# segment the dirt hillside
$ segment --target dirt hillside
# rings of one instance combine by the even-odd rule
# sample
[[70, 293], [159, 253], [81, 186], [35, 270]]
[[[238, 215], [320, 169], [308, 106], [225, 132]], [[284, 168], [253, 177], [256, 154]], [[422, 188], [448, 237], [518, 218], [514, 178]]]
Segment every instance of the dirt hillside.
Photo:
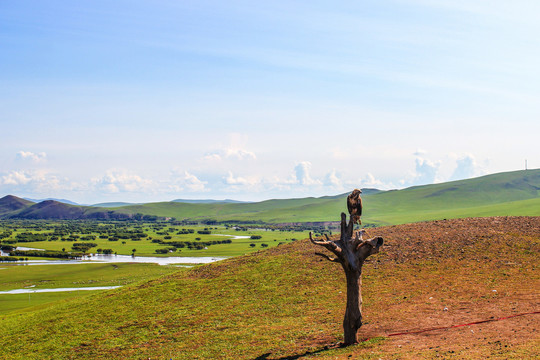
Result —
[[[371, 229], [369, 235], [384, 236], [385, 244], [381, 253], [368, 260], [364, 267], [364, 311], [366, 323], [360, 332], [365, 339], [384, 337], [384, 341], [377, 345], [360, 345], [332, 358], [347, 358], [352, 355], [365, 356], [370, 354], [376, 358], [390, 359], [445, 358], [511, 358], [526, 359], [540, 356], [540, 255], [540, 217], [495, 217], [462, 219], [419, 223]], [[310, 246], [305, 243], [307, 253]]]

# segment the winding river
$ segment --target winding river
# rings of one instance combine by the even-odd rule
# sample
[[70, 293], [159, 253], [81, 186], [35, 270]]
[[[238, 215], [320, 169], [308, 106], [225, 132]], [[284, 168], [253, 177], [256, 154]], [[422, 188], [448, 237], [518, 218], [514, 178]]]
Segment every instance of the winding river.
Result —
[[[71, 264], [82, 264], [90, 262], [88, 261], [115, 263], [121, 262], [128, 263], [155, 263], [160, 265], [181, 264], [204, 264], [226, 259], [226, 257], [163, 257], [141, 256], [119, 255], [112, 255], [94, 254], [91, 256], [86, 256], [82, 259], [78, 260], [34, 260], [11, 262], [7, 264], [14, 265], [48, 265]], [[221, 234], [212, 234], [214, 235], [231, 237], [231, 240], [240, 239], [249, 239], [250, 236], [231, 235]], [[40, 249], [21, 247], [17, 247], [17, 250], [44, 250]], [[0, 251], [0, 256], [6, 256], [8, 255]]]
[[121, 287], [122, 286], [102, 286], [98, 287], [90, 287], [68, 288], [59, 288], [37, 289], [19, 289], [4, 291], [0, 291], [0, 295], [13, 294], [28, 294], [39, 293], [58, 292], [81, 291], [107, 290], [114, 289]]

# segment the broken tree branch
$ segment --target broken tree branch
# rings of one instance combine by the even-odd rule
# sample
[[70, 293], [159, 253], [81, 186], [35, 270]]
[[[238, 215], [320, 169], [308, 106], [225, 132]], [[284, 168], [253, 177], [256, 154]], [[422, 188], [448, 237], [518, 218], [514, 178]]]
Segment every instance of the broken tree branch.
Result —
[[362, 243], [362, 240], [363, 230], [359, 230], [361, 231], [356, 232], [354, 239], [352, 242], [352, 248], [355, 249]]
[[342, 251], [342, 250], [337, 244], [332, 241], [328, 240], [327, 241], [321, 240], [317, 240], [313, 239], [312, 234], [310, 231], [309, 235], [310, 241], [315, 244], [324, 247], [339, 257]]
[[333, 258], [329, 256], [326, 254], [321, 253], [317, 252], [314, 254], [322, 257], [323, 257], [327, 260], [333, 262], [340, 263], [339, 259], [335, 258]]

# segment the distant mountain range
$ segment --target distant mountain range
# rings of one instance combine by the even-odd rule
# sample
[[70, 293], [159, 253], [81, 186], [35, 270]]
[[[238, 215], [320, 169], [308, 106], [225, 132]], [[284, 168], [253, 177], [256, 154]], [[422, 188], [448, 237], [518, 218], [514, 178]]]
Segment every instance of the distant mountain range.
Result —
[[112, 208], [125, 206], [136, 205], [141, 205], [141, 203], [137, 203], [119, 202], [107, 202], [105, 203], [100, 203], [91, 205], [89, 206], [95, 207], [99, 207]]
[[74, 220], [85, 219], [108, 220], [122, 220], [134, 217], [128, 214], [118, 213], [105, 208], [97, 208], [86, 206], [74, 205], [68, 204], [54, 200], [46, 200], [36, 203], [10, 195], [0, 198], [0, 218], [5, 219], [34, 219], [57, 220]]
[[246, 203], [250, 201], [240, 201], [228, 199], [222, 200], [204, 199], [200, 200], [190, 199], [175, 199], [170, 202], [187, 203], [210, 204], [221, 203]]
[[[242, 202], [231, 200], [187, 200], [179, 199], [168, 202], [161, 202], [141, 204], [117, 203], [105, 203], [88, 206], [72, 205], [67, 201], [47, 200], [37, 203], [10, 195], [0, 199], [0, 219], [95, 219], [99, 220], [172, 218], [199, 221], [289, 223], [339, 221], [339, 214], [346, 211], [346, 197], [348, 193], [332, 196], [314, 197], [291, 199], [276, 199], [257, 202]], [[540, 215], [540, 169], [501, 173], [470, 179], [415, 187], [399, 190], [382, 191], [375, 189], [363, 189], [364, 213], [362, 218], [364, 225], [376, 225], [395, 224], [449, 218], [481, 216], [503, 216], [507, 215], [536, 216]]]
[[43, 199], [39, 199], [23, 198], [26, 200], [30, 201], [34, 203], [38, 203], [40, 202], [52, 200], [55, 201], [71, 205], [82, 205], [72, 201], [64, 199], [50, 198]]

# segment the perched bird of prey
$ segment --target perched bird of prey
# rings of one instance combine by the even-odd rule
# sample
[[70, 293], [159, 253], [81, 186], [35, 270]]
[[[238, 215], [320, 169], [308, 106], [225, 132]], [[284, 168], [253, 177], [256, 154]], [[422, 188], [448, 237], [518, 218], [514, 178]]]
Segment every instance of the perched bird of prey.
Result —
[[358, 189], [354, 189], [351, 194], [347, 197], [347, 205], [349, 213], [354, 224], [355, 223], [361, 224], [360, 218], [362, 214], [362, 200], [360, 195], [362, 191]]

